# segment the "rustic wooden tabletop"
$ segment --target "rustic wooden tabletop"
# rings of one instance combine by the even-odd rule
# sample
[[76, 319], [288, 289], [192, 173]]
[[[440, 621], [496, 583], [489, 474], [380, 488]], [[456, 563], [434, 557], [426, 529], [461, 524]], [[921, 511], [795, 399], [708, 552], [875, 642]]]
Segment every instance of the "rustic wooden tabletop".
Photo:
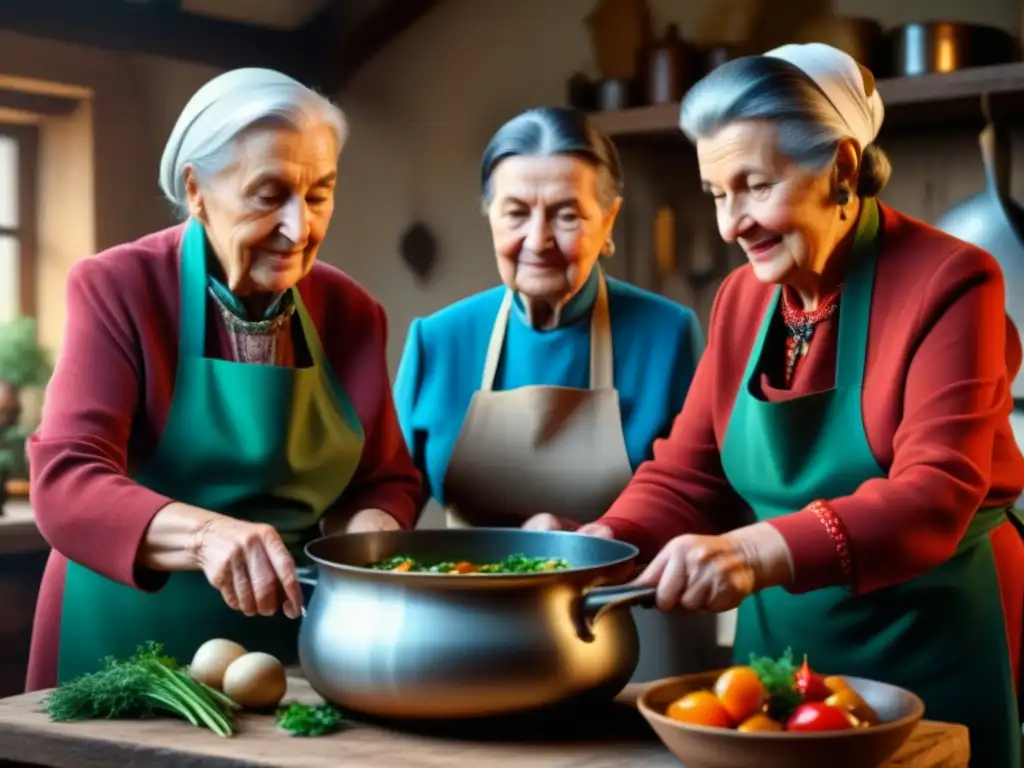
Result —
[[[468, 732], [438, 724], [427, 729], [397, 728], [358, 722], [331, 736], [304, 739], [290, 737], [276, 728], [270, 716], [246, 715], [238, 718], [238, 732], [233, 738], [223, 738], [173, 719], [144, 722], [108, 721], [72, 724], [53, 724], [41, 710], [45, 692], [0, 700], [0, 754], [12, 765], [27, 764], [57, 768], [99, 768], [109, 766], [136, 766], [148, 768], [329, 768], [481, 768], [517, 766], [540, 768], [679, 768], [680, 764], [659, 742], [633, 705], [639, 688], [631, 685], [612, 707], [565, 722], [550, 719], [537, 722], [513, 721]], [[967, 765], [967, 731], [959, 726], [924, 722], [887, 768], [959, 768]], [[304, 680], [291, 677], [288, 698], [311, 703], [321, 701]]]

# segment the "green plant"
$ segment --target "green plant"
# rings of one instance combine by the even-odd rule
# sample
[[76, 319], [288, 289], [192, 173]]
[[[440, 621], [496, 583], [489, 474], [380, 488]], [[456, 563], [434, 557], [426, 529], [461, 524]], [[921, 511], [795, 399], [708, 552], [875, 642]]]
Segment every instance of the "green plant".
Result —
[[28, 479], [28, 469], [25, 457], [25, 444], [32, 430], [19, 425], [14, 425], [6, 430], [0, 429], [0, 477], [4, 477], [16, 479]]
[[17, 390], [27, 387], [45, 386], [52, 372], [52, 366], [48, 355], [38, 342], [36, 321], [32, 318], [22, 316], [6, 324], [0, 324], [0, 380]]

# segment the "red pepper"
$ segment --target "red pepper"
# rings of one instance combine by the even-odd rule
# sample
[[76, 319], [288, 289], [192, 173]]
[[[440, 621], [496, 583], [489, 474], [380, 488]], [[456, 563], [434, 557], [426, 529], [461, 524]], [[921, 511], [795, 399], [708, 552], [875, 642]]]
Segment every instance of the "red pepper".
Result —
[[795, 675], [795, 687], [805, 702], [822, 702], [834, 693], [825, 685], [824, 677], [812, 671], [805, 654], [803, 663]]
[[789, 718], [786, 724], [786, 730], [796, 732], [814, 732], [848, 730], [854, 727], [848, 715], [841, 710], [821, 702], [809, 702], [800, 705]]

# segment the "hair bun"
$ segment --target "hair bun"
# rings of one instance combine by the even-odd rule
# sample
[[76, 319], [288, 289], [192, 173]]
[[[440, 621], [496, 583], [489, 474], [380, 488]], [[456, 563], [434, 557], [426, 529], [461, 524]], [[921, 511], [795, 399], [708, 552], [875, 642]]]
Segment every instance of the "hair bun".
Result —
[[892, 167], [888, 157], [882, 149], [874, 144], [870, 144], [863, 149], [857, 189], [858, 195], [866, 197], [875, 197], [883, 190], [891, 177]]

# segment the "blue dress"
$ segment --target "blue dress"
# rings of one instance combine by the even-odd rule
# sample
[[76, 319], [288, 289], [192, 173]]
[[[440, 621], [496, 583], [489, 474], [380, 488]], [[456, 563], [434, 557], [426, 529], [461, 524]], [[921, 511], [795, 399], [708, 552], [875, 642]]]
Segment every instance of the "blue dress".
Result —
[[[431, 496], [444, 507], [444, 479], [450, 457], [472, 398], [480, 386], [489, 339], [506, 288], [502, 285], [459, 301], [427, 317], [412, 321], [396, 378], [394, 396], [401, 430]], [[606, 276], [614, 358], [614, 382], [619, 395], [624, 438], [632, 469], [651, 457], [652, 441], [667, 434], [684, 401], [705, 342], [698, 318], [690, 308]], [[494, 390], [508, 390], [532, 384], [587, 388], [589, 384], [590, 314], [599, 289], [597, 268], [584, 286], [562, 310], [560, 326], [547, 331], [531, 329], [518, 296], [514, 302], [501, 358], [494, 380]]]

